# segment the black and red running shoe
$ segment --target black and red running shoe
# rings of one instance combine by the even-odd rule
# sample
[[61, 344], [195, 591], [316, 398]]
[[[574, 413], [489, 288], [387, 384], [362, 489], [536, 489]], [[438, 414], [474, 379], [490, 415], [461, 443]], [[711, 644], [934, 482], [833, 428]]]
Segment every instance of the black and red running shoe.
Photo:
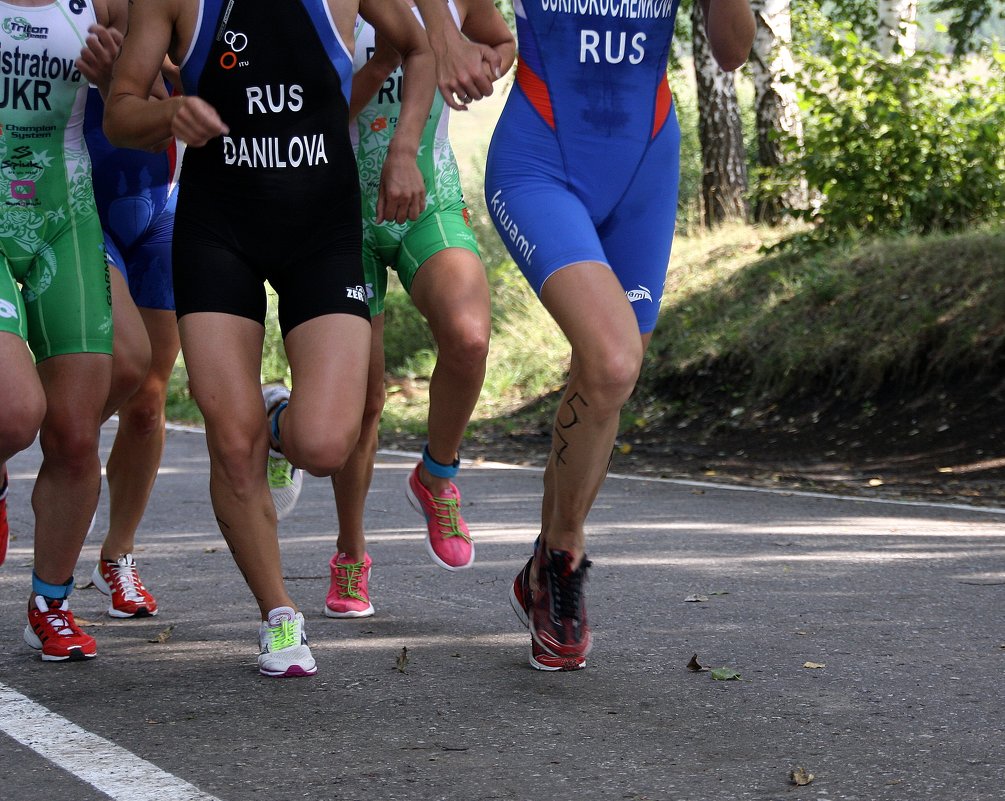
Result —
[[592, 639], [586, 616], [584, 589], [587, 572], [592, 563], [585, 556], [578, 567], [573, 571], [574, 555], [565, 551], [538, 549], [515, 578], [510, 590], [510, 602], [519, 619], [531, 629], [532, 639], [530, 663], [534, 668], [544, 670], [577, 670], [586, 666], [586, 657], [592, 647]]

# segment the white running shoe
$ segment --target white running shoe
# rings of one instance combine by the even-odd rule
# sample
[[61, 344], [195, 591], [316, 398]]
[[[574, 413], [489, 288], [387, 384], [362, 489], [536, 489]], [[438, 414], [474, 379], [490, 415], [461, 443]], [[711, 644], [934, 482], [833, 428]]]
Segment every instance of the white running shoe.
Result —
[[[282, 519], [293, 510], [301, 494], [304, 478], [303, 470], [293, 467], [283, 454], [271, 446], [267, 463], [267, 477], [278, 519]], [[278, 406], [289, 399], [291, 393], [282, 383], [263, 384], [262, 392], [269, 428], [270, 443], [272, 439], [272, 423], [271, 416]]]
[[260, 624], [259, 634], [260, 642], [260, 652], [258, 659], [259, 672], [263, 675], [273, 677], [304, 677], [314, 675], [318, 670], [310, 649], [304, 629], [304, 616], [289, 607], [280, 607], [270, 611], [268, 619]]
[[301, 493], [303, 484], [303, 470], [293, 467], [283, 455], [270, 449], [267, 465], [267, 477], [278, 520], [281, 520], [291, 512], [295, 506]]

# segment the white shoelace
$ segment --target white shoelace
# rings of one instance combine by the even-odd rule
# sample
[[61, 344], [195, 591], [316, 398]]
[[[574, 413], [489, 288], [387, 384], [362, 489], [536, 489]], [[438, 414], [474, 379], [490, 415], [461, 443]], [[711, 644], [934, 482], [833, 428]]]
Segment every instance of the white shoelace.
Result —
[[140, 583], [134, 562], [128, 561], [125, 556], [110, 566], [111, 577], [127, 601], [144, 602], [145, 598], [139, 590]]

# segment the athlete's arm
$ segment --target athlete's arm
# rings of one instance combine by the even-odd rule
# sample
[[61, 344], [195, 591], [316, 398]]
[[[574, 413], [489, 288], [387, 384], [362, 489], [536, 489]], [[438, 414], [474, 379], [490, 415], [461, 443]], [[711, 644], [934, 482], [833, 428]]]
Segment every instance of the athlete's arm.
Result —
[[124, 31], [126, 30], [128, 9], [126, 0], [95, 0], [94, 5], [96, 24], [90, 26], [82, 51], [75, 64], [83, 76], [101, 92], [103, 98], [107, 98], [107, 92], [111, 78], [112, 66], [119, 53]]
[[756, 30], [756, 24], [748, 0], [701, 0], [710, 48], [713, 56], [723, 70], [731, 71], [740, 67], [748, 58], [753, 42]]
[[516, 48], [515, 38], [493, 0], [463, 0], [457, 4], [463, 8], [461, 31], [471, 42], [490, 48], [499, 57], [499, 74], [491, 73], [489, 63], [483, 54], [483, 67], [486, 71], [486, 75], [492, 80], [499, 78], [509, 70], [515, 60]]
[[401, 63], [401, 55], [381, 36], [376, 33], [374, 53], [362, 68], [353, 75], [349, 112], [350, 119], [354, 119], [376, 94], [387, 78]]
[[416, 0], [425, 24], [428, 37], [436, 59], [437, 83], [446, 103], [455, 110], [466, 110], [468, 102], [481, 99], [492, 94], [492, 80], [503, 75], [501, 58], [495, 51], [464, 39], [454, 23], [445, 0]]
[[401, 110], [394, 134], [389, 144], [382, 172], [377, 204], [377, 221], [394, 221], [399, 223], [416, 219], [425, 207], [426, 189], [416, 161], [420, 139], [428, 118], [435, 89], [435, 62], [424, 32], [410, 9], [402, 3], [391, 3], [386, 0], [361, 0], [359, 13], [402, 57], [403, 77]]
[[87, 81], [98, 88], [103, 98], [107, 98], [113, 64], [121, 48], [122, 35], [117, 29], [95, 24], [89, 27], [87, 39], [75, 64]]
[[153, 151], [165, 148], [175, 136], [190, 146], [201, 146], [211, 139], [229, 130], [211, 105], [194, 96], [155, 98], [151, 94], [171, 45], [182, 0], [134, 0], [129, 17], [129, 29], [123, 40], [121, 54], [115, 64], [104, 117], [104, 132], [113, 145]]

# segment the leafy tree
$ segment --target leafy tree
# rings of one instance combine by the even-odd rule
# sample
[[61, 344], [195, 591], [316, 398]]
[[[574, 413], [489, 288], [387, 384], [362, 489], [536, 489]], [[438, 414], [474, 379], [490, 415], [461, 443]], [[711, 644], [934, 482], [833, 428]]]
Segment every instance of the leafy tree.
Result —
[[814, 237], [833, 241], [850, 231], [865, 232], [958, 230], [980, 221], [999, 218], [1005, 211], [1005, 53], [992, 48], [985, 70], [958, 71], [950, 57], [923, 51], [895, 63], [864, 44], [847, 23], [833, 24], [818, 13], [801, 22], [817, 43], [814, 52], [804, 51], [798, 56], [803, 66], [798, 78], [805, 123], [803, 147], [790, 138], [788, 145], [797, 156], [773, 172], [774, 191], [779, 192], [804, 176], [819, 204], [797, 215], [820, 224]]

